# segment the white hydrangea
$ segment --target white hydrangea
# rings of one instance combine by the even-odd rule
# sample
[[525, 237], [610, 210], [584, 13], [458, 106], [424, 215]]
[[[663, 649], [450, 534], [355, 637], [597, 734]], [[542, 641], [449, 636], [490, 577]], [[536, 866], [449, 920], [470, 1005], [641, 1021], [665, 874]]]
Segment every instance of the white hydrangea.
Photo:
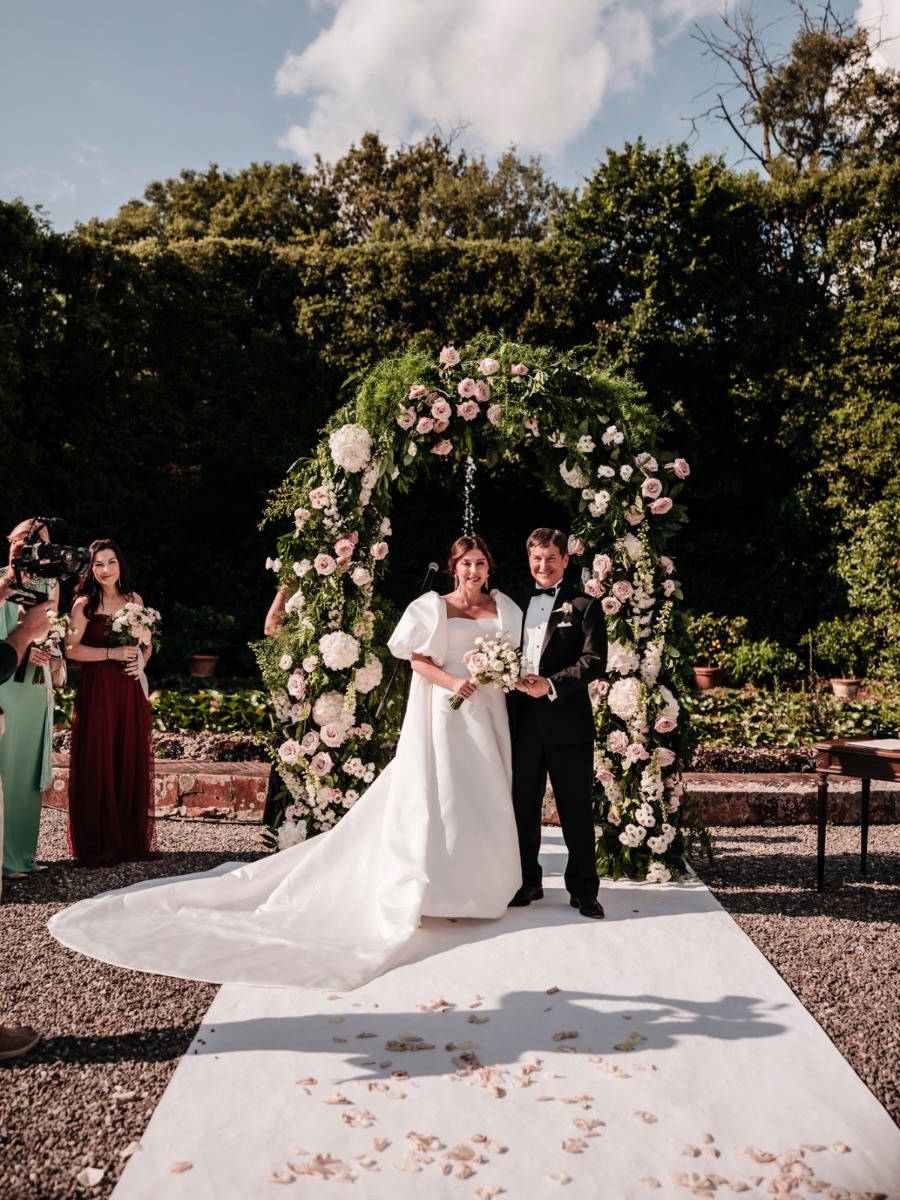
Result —
[[352, 726], [356, 711], [349, 708], [345, 696], [339, 691], [326, 691], [320, 695], [313, 705], [312, 714], [313, 719], [319, 728], [329, 724], [340, 724], [347, 727]]
[[608, 697], [608, 705], [611, 711], [622, 720], [631, 721], [637, 714], [641, 699], [642, 687], [634, 676], [618, 680], [611, 685]]
[[331, 633], [325, 634], [319, 641], [319, 648], [323, 662], [328, 669], [337, 671], [347, 669], [357, 661], [360, 651], [359, 643], [353, 636], [342, 631], [338, 630]]
[[364, 666], [357, 669], [355, 673], [355, 684], [357, 692], [365, 694], [370, 692], [380, 684], [383, 676], [383, 666], [381, 662], [376, 656], [372, 655], [367, 658]]
[[329, 447], [332, 459], [336, 465], [351, 473], [359, 473], [368, 463], [371, 455], [372, 439], [367, 429], [361, 425], [347, 424], [334, 431], [329, 437]]
[[307, 829], [304, 822], [286, 818], [277, 831], [277, 839], [279, 852], [306, 841]]
[[643, 553], [643, 544], [640, 538], [633, 534], [627, 533], [617, 544], [617, 549], [625, 554], [633, 562], [637, 562]]
[[622, 676], [630, 675], [636, 671], [640, 663], [640, 658], [635, 647], [630, 643], [618, 641], [609, 642], [607, 661], [607, 672], [615, 672]]
[[574, 489], [582, 489], [587, 487], [590, 481], [588, 478], [577, 464], [569, 468], [565, 460], [560, 465], [559, 469], [562, 477], [567, 484]]

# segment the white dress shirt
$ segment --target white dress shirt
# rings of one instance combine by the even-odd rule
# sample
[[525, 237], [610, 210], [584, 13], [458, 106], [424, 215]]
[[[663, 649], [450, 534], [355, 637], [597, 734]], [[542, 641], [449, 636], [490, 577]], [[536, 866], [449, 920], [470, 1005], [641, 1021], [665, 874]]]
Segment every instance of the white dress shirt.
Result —
[[[555, 607], [560, 585], [558, 583], [552, 595], [535, 594], [531, 597], [525, 616], [523, 641], [524, 673], [540, 674], [540, 658], [549, 618]], [[555, 689], [551, 682], [549, 696], [551, 700], [556, 698]]]

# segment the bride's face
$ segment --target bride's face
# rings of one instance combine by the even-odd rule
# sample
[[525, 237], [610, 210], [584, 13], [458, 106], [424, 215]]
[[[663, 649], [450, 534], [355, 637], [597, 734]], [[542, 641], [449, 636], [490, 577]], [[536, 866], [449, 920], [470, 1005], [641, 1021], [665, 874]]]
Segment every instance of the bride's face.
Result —
[[457, 585], [462, 589], [480, 589], [487, 580], [489, 572], [489, 564], [484, 554], [476, 549], [465, 553], [457, 563], [456, 568], [456, 577]]

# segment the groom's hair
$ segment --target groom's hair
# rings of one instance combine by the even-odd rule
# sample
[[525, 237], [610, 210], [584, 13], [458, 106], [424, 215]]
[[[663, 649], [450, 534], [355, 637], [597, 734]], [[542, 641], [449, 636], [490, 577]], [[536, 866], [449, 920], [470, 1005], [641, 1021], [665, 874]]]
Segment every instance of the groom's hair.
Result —
[[548, 527], [541, 527], [533, 531], [529, 536], [526, 542], [526, 553], [536, 546], [546, 546], [552, 544], [558, 549], [561, 555], [566, 555], [568, 551], [568, 540], [566, 535], [560, 530]]

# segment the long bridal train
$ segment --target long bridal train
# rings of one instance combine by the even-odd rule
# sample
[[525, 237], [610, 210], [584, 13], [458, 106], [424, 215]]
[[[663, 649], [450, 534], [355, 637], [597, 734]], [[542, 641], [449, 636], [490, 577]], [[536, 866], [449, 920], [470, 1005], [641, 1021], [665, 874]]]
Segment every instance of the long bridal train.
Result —
[[[447, 690], [433, 687], [415, 673], [396, 757], [336, 827], [302, 844], [250, 864], [225, 864], [213, 871], [147, 882], [85, 900], [52, 917], [49, 926], [55, 938], [71, 948], [117, 966], [209, 982], [350, 989], [365, 983], [401, 960], [423, 916], [498, 919], [522, 881], [511, 798], [511, 755], [504, 693], [483, 687], [456, 712], [449, 707]], [[461, 658], [479, 634], [518, 631], [522, 613], [507, 596], [493, 592], [499, 615], [489, 620], [448, 619], [443, 599], [431, 591], [408, 607], [388, 644], [394, 656], [408, 659], [414, 651], [428, 656], [455, 676], [467, 674]]]

